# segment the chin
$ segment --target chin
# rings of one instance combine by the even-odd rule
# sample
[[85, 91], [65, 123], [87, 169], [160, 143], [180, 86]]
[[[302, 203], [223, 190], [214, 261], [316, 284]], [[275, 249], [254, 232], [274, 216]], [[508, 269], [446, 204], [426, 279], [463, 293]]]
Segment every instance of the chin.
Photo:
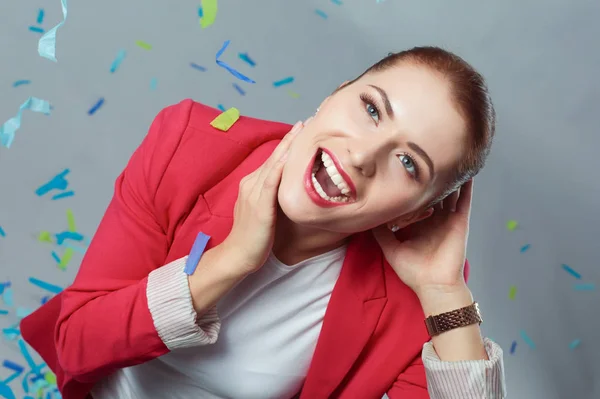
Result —
[[311, 203], [310, 199], [307, 198], [305, 194], [296, 190], [286, 190], [280, 187], [278, 194], [278, 203], [283, 213], [294, 223], [303, 225], [306, 224], [313, 224], [317, 222], [321, 219], [317, 209]]

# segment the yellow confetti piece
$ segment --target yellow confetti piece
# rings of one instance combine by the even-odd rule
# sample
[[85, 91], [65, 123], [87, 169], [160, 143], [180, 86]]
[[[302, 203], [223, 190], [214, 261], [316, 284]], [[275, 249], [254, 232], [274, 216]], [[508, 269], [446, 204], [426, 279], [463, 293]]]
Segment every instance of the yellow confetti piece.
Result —
[[67, 248], [64, 253], [58, 266], [60, 269], [65, 270], [72, 257], [74, 253], [74, 249], [70, 248]]
[[67, 209], [66, 214], [67, 215], [68, 229], [71, 232], [75, 232], [77, 231], [75, 223], [75, 221], [73, 213], [71, 209]]
[[217, 10], [218, 12], [217, 0], [201, 0], [202, 10], [202, 16], [200, 19], [200, 25], [203, 29], [213, 24], [216, 18]]
[[299, 98], [300, 96], [299, 94], [294, 92], [290, 90], [289, 89], [287, 93], [293, 98]]
[[56, 376], [52, 371], [45, 373], [44, 377], [46, 381], [50, 384], [56, 384], [57, 381]]
[[52, 236], [50, 232], [48, 231], [43, 231], [39, 233], [38, 240], [41, 242], [45, 242], [52, 243]]
[[222, 131], [228, 131], [231, 127], [240, 117], [240, 113], [238, 109], [233, 107], [227, 110], [216, 117], [210, 124], [214, 127]]
[[506, 224], [507, 229], [510, 231], [514, 231], [518, 226], [518, 222], [515, 220], [509, 220]]
[[513, 285], [513, 286], [510, 287], [509, 292], [509, 298], [510, 300], [514, 300], [516, 296], [517, 288], [517, 287]]
[[146, 50], [150, 50], [152, 49], [152, 45], [146, 42], [139, 40], [137, 40], [136, 43], [139, 47]]

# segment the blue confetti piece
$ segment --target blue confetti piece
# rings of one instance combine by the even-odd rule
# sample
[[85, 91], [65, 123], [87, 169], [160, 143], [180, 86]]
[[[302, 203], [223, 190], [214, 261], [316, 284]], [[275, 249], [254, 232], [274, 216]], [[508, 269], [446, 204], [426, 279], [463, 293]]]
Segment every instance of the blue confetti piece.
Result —
[[52, 251], [52, 256], [56, 262], [60, 264], [61, 262], [61, 260], [59, 256], [57, 255], [55, 251]]
[[226, 109], [222, 104], [218, 104], [217, 107], [220, 110], [224, 112], [226, 111]]
[[328, 17], [328, 15], [323, 11], [319, 9], [317, 9], [316, 8], [315, 13], [324, 19], [327, 19]]
[[203, 16], [203, 11], [201, 6], [199, 7], [198, 8], [198, 17], [202, 18]]
[[293, 77], [288, 77], [283, 79], [282, 79], [273, 83], [274, 88], [275, 87], [278, 87], [287, 84], [291, 83], [295, 80], [294, 79]]
[[74, 192], [72, 191], [68, 191], [66, 192], [62, 192], [64, 193], [57, 194], [52, 197], [52, 200], [56, 200], [67, 197], [70, 197], [74, 195]]
[[256, 66], [256, 63], [251, 59], [247, 53], [239, 53], [238, 55], [240, 59], [244, 61], [250, 65], [252, 67]]
[[65, 240], [69, 240], [82, 241], [84, 237], [80, 234], [76, 232], [66, 231], [57, 234], [55, 234], [57, 242], [58, 245], [62, 245]]
[[0, 225], [0, 236], [2, 237], [6, 237], [6, 234], [2, 227]]
[[510, 348], [510, 354], [514, 354], [517, 344], [517, 342], [515, 341], [513, 341]]
[[56, 285], [51, 284], [35, 278], [31, 277], [30, 276], [29, 281], [30, 283], [55, 294], [62, 292], [62, 288]]
[[3, 299], [4, 303], [8, 306], [13, 306], [14, 304], [14, 299], [13, 292], [12, 288], [8, 287], [10, 288], [6, 288], [3, 293]]
[[331, 0], [331, 2], [337, 5], [342, 5], [342, 2], [339, 0]]
[[67, 16], [67, 0], [61, 0], [62, 11], [63, 15], [63, 20], [50, 30], [41, 37], [38, 43], [38, 51], [39, 55], [52, 61], [57, 62], [55, 55], [56, 51], [56, 33], [58, 29], [65, 23]]
[[0, 283], [0, 294], [4, 294], [3, 293], [6, 287], [7, 288], [11, 286], [11, 284], [9, 280], [8, 282], [6, 282]]
[[581, 275], [569, 266], [565, 264], [563, 264], [562, 267], [564, 270], [573, 276], [577, 279], [581, 279], [582, 277]]
[[6, 328], [2, 329], [3, 333], [4, 334], [8, 336], [9, 335], [20, 335], [20, 331], [18, 329], [11, 327], [10, 328]]
[[16, 309], [16, 315], [21, 319], [27, 316], [33, 312], [33, 310], [28, 308], [20, 307]]
[[190, 66], [193, 68], [204, 72], [205, 70], [206, 72], [206, 68], [197, 64], [193, 62], [192, 63], [191, 61]]
[[64, 177], [69, 173], [70, 173], [70, 169], [65, 169], [60, 173], [55, 176], [48, 182], [41, 186], [35, 191], [36, 195], [41, 196], [45, 195], [45, 194], [54, 189], [63, 190], [67, 189], [68, 183]]
[[573, 289], [576, 291], [591, 291], [595, 290], [595, 285], [592, 283], [588, 283], [586, 284], [578, 284], [574, 285]]
[[104, 98], [100, 98], [97, 103], [92, 106], [88, 112], [89, 115], [93, 115], [103, 104], [104, 102]]
[[124, 50], [120, 50], [111, 65], [110, 70], [111, 73], [115, 73], [118, 68], [123, 61], [126, 55], [126, 51]]
[[521, 246], [520, 252], [523, 253], [527, 251], [531, 246], [530, 244], [528, 244], [524, 245], [522, 248]]
[[18, 87], [18, 86], [30, 84], [32, 82], [29, 80], [18, 80], [14, 82], [12, 86], [14, 87]]
[[14, 393], [10, 387], [8, 386], [6, 382], [2, 381], [0, 383], [0, 396], [6, 399], [16, 399], [16, 397]]
[[65, 243], [61, 245], [66, 248], [70, 248], [74, 250], [83, 254], [85, 254], [86, 250], [86, 248], [75, 246], [71, 244], [67, 243]]
[[37, 22], [38, 24], [42, 24], [44, 19], [44, 14], [45, 14], [43, 9], [39, 9], [37, 18]]
[[224, 62], [219, 60], [219, 58], [223, 53], [228, 46], [230, 42], [230, 40], [226, 40], [223, 45], [221, 49], [217, 52], [216, 57], [216, 61], [217, 65], [218, 65], [225, 69], [232, 74], [232, 75], [241, 80], [250, 83], [256, 83], [255, 81], [237, 71]]
[[50, 296], [45, 296], [43, 297], [42, 297], [40, 302], [41, 304], [42, 305], [43, 305], [49, 301], [50, 300]]
[[43, 33], [45, 32], [44, 29], [43, 29], [39, 27], [33, 26], [29, 26], [29, 30], [33, 32], [40, 33], [44, 34]]
[[0, 309], [0, 315], [5, 315], [9, 314], [9, 311]]
[[150, 81], [150, 89], [152, 90], [156, 90], [158, 82], [157, 78], [152, 78]]
[[24, 371], [24, 367], [20, 366], [20, 365], [9, 360], [4, 360], [2, 364], [3, 366], [4, 367], [12, 370], [20, 374], [21, 373]]
[[190, 253], [186, 261], [186, 264], [184, 268], [184, 272], [188, 275], [192, 275], [193, 274], [202, 255], [210, 238], [211, 237], [201, 232], [199, 232], [193, 245]]
[[524, 330], [521, 330], [520, 333], [521, 337], [530, 348], [535, 349], [535, 344], [532, 339], [528, 336]]
[[24, 341], [20, 339], [18, 342], [19, 347], [22, 355], [28, 364], [28, 366], [34, 370], [38, 368], [38, 367], [33, 360], [28, 351], [26, 345]]
[[235, 83], [233, 83], [233, 86], [241, 95], [245, 95], [246, 94], [244, 90], [238, 85]]
[[570, 343], [569, 348], [572, 350], [576, 349], [579, 345], [580, 345], [581, 341], [580, 339], [576, 339]]
[[0, 127], [0, 143], [9, 149], [15, 137], [15, 132], [20, 128], [23, 110], [29, 110], [33, 112], [37, 112], [46, 114], [50, 114], [50, 106], [48, 102], [34, 97], [29, 97], [19, 108], [17, 115], [11, 118]]

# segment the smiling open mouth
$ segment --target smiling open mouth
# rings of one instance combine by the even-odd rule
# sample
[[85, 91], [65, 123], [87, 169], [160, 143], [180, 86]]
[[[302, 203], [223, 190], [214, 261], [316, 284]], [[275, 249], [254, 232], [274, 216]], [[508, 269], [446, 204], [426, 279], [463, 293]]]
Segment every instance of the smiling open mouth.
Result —
[[352, 201], [354, 194], [350, 183], [346, 181], [338, 169], [335, 163], [329, 154], [320, 148], [316, 155], [311, 178], [313, 187], [319, 196], [324, 200], [336, 203], [346, 203]]

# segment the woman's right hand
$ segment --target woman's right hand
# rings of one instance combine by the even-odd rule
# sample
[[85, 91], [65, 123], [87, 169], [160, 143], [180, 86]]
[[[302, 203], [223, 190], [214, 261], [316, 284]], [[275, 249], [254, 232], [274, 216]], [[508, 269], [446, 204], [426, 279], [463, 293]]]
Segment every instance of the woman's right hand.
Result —
[[284, 165], [290, 145], [294, 137], [303, 127], [303, 122], [297, 122], [290, 131], [282, 140], [268, 159], [257, 169], [242, 179], [239, 186], [239, 192], [234, 211], [234, 220], [231, 232], [221, 245], [226, 252], [236, 253], [236, 259], [242, 259], [242, 264], [235, 265], [236, 271], [242, 274], [250, 274], [259, 269], [265, 262], [273, 246], [277, 212], [277, 202], [278, 190]]

